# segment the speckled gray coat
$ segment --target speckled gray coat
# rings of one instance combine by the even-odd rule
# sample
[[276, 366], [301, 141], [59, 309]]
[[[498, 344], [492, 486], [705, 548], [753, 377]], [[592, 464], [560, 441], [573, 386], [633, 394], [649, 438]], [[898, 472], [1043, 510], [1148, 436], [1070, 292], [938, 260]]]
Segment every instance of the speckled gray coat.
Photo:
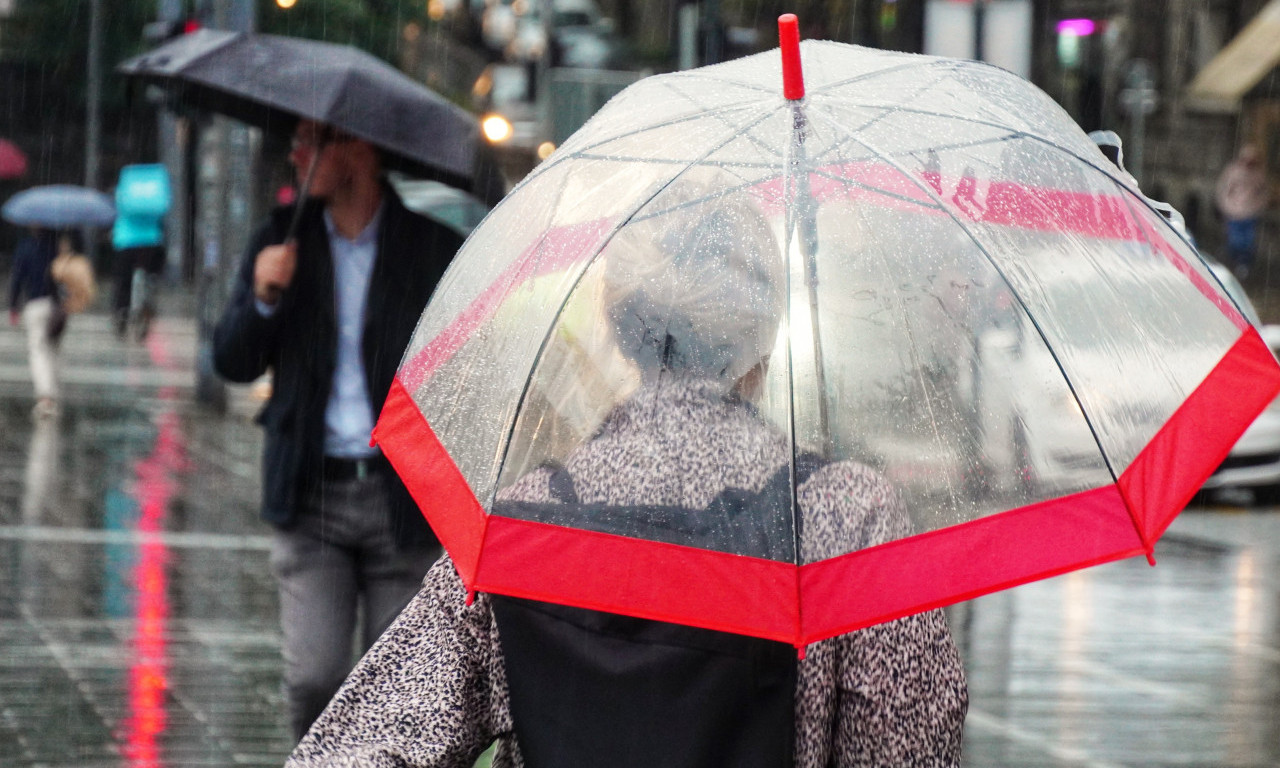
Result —
[[[375, 768], [468, 767], [496, 738], [495, 768], [524, 765], [513, 732], [503, 660], [488, 598], [481, 594], [468, 606], [463, 585], [447, 556], [431, 569], [418, 596], [363, 659], [288, 762], [289, 768], [356, 766]], [[934, 610], [813, 644], [800, 664], [795, 701], [797, 767], [854, 766], [958, 766], [967, 692], [963, 670], [942, 613]], [[746, 407], [723, 399], [713, 384], [685, 381], [643, 389], [609, 416], [597, 437], [573, 453], [566, 462], [581, 502], [668, 504], [701, 509], [726, 486], [758, 490], [789, 457], [787, 441]], [[807, 562], [902, 536], [909, 524], [896, 493], [878, 473], [850, 461], [819, 468], [797, 491], [805, 519], [802, 553]], [[550, 501], [549, 472], [538, 469], [502, 492], [503, 498]]]

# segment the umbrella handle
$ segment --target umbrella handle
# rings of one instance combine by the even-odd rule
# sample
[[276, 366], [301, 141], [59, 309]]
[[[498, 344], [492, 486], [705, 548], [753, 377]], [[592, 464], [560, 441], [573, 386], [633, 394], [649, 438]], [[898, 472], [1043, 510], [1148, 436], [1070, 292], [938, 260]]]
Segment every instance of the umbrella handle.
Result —
[[[297, 240], [296, 236], [303, 210], [318, 163], [319, 158], [329, 140], [328, 135], [322, 135], [312, 154], [307, 170], [299, 189], [293, 212], [283, 243], [296, 245]], [[266, 297], [266, 303], [273, 305], [277, 304], [282, 296], [286, 286], [273, 284], [268, 284], [265, 289]]]
[[[268, 283], [264, 288], [264, 293], [263, 300], [266, 304], [274, 306], [279, 303], [287, 286], [282, 284], [272, 283]], [[291, 233], [282, 244], [286, 245], [296, 245], [296, 238]]]

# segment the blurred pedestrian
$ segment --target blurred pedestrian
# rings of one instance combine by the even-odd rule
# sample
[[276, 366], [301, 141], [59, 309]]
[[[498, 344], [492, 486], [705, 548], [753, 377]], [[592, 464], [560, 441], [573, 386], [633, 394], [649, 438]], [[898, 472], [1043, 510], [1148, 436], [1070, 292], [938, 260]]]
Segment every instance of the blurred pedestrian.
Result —
[[156, 313], [156, 288], [166, 260], [164, 221], [171, 204], [171, 191], [167, 169], [162, 164], [138, 164], [122, 168], [115, 192], [116, 217], [112, 230], [112, 246], [115, 252], [113, 309], [116, 333], [124, 338], [132, 324], [137, 340], [145, 339]]
[[294, 238], [288, 238], [295, 207], [278, 207], [246, 252], [228, 303], [214, 333], [215, 370], [232, 382], [251, 382], [271, 370], [272, 394], [258, 419], [265, 429], [263, 518], [276, 527], [271, 563], [279, 584], [286, 689], [291, 729], [300, 738], [325, 706], [352, 666], [352, 636], [360, 614], [359, 647], [366, 650], [416, 592], [426, 571], [440, 553], [440, 545], [398, 477], [370, 442], [372, 428], [421, 312], [462, 240], [448, 229], [408, 211], [382, 175], [378, 148], [324, 124], [302, 119], [296, 126], [289, 158], [301, 179], [309, 179]]
[[49, 418], [57, 414], [59, 393], [58, 368], [58, 345], [65, 326], [65, 314], [61, 307], [56, 284], [51, 273], [51, 266], [58, 252], [58, 240], [54, 231], [32, 227], [16, 246], [9, 293], [10, 325], [17, 325], [20, 317], [27, 334], [29, 360], [36, 398], [33, 414], [39, 418]]
[[50, 269], [62, 307], [67, 315], [82, 313], [92, 305], [97, 293], [97, 284], [91, 261], [83, 252], [82, 237], [75, 231], [65, 231], [58, 235], [57, 253], [51, 265]]
[[[483, 593], [469, 596], [448, 556], [429, 571], [420, 594], [366, 656], [293, 754], [288, 768], [328, 765], [467, 766], [496, 738], [495, 766], [736, 766], [957, 766], [968, 696], [962, 666], [941, 611], [915, 615], [812, 644], [801, 661], [792, 645], [757, 638]], [[688, 215], [693, 225], [646, 232], [643, 222], [620, 231], [595, 263], [602, 267], [601, 315], [621, 352], [639, 372], [639, 383], [577, 447], [502, 487], [493, 513], [552, 522], [589, 518], [592, 531], [641, 538], [678, 532], [707, 537], [714, 549], [770, 559], [796, 557], [811, 562], [905, 536], [911, 524], [896, 490], [872, 468], [856, 462], [796, 457], [795, 495], [804, 525], [791, 524], [792, 451], [789, 436], [764, 420], [751, 402], [759, 397], [785, 305], [785, 282], [777, 244], [767, 223], [745, 204], [706, 201], [715, 187], [682, 182], [650, 223]]]
[[1254, 264], [1256, 255], [1258, 223], [1269, 202], [1268, 182], [1261, 152], [1257, 146], [1250, 144], [1242, 147], [1235, 158], [1225, 167], [1218, 180], [1216, 190], [1217, 206], [1224, 219], [1229, 263], [1238, 278], [1246, 279]]

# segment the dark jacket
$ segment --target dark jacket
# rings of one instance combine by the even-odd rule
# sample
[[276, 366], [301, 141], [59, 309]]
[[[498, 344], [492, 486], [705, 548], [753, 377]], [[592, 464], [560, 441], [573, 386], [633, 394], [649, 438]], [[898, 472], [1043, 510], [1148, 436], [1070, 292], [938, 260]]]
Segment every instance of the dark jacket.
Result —
[[[286, 528], [296, 520], [302, 495], [321, 480], [326, 407], [336, 360], [337, 326], [334, 271], [321, 204], [311, 200], [305, 207], [297, 233], [298, 257], [294, 279], [271, 318], [263, 318], [254, 306], [253, 273], [257, 252], [268, 245], [283, 242], [292, 211], [291, 207], [278, 208], [253, 240], [245, 256], [227, 306], [215, 330], [213, 344], [214, 368], [228, 381], [251, 382], [270, 368], [273, 372], [272, 396], [257, 419], [265, 430], [262, 519]], [[371, 276], [362, 345], [367, 387], [375, 419], [380, 412], [401, 359], [421, 313], [462, 240], [451, 230], [407, 210], [389, 186], [383, 185], [385, 205], [378, 240], [378, 253]], [[388, 481], [398, 541], [405, 544], [434, 541], [432, 532], [398, 477], [389, 470], [382, 474]]]
[[57, 253], [57, 242], [53, 232], [45, 232], [34, 236], [24, 236], [15, 248], [9, 295], [9, 305], [12, 310], [19, 310], [26, 301], [53, 295], [55, 291], [55, 285], [50, 272], [50, 266]]

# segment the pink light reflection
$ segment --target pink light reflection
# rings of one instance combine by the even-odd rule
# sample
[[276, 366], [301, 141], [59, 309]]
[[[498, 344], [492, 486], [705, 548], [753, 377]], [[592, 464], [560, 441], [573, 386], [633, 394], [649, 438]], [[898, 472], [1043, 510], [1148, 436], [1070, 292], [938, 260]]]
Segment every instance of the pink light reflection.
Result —
[[1095, 32], [1096, 24], [1092, 19], [1082, 18], [1060, 20], [1056, 26], [1057, 34], [1062, 35], [1087, 36], [1091, 35]]
[[[163, 532], [168, 505], [176, 487], [172, 475], [185, 463], [185, 446], [175, 409], [168, 407], [158, 417], [158, 433], [152, 453], [135, 464], [136, 493], [140, 511], [136, 531], [143, 537], [133, 575], [135, 589], [134, 612], [134, 633], [130, 642], [131, 660], [128, 675], [128, 715], [125, 720], [123, 752], [130, 768], [159, 768], [163, 765], [158, 740], [167, 727], [166, 692], [168, 688], [167, 623], [169, 616], [166, 568], [170, 559], [167, 545], [156, 536]], [[153, 363], [166, 368], [173, 365], [162, 333], [153, 330], [148, 339], [147, 347]], [[173, 388], [164, 388], [158, 394], [160, 401], [170, 403], [177, 398]]]

